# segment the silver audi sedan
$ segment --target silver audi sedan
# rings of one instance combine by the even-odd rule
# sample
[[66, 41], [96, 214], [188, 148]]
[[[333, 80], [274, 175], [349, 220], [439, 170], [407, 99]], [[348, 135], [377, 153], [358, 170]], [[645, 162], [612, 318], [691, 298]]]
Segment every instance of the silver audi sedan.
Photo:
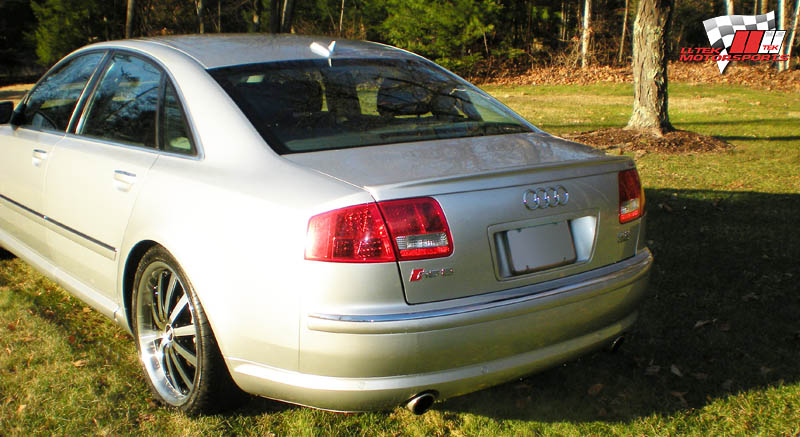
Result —
[[133, 334], [148, 384], [160, 402], [189, 413], [213, 412], [243, 392], [322, 409], [348, 411], [383, 409], [402, 404], [421, 414], [437, 400], [468, 393], [556, 365], [619, 340], [637, 318], [637, 305], [645, 295], [652, 257], [644, 242], [644, 194], [632, 159], [609, 155], [544, 133], [485, 93], [429, 61], [406, 51], [375, 43], [295, 36], [222, 35], [169, 37], [96, 43], [78, 50], [54, 65], [15, 108], [9, 101], [0, 104], [0, 244]]

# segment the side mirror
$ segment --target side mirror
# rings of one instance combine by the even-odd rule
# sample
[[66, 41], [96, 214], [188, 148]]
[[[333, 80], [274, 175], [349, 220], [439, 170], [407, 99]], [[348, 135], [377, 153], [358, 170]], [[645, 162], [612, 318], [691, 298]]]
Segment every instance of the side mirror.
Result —
[[14, 111], [14, 106], [13, 102], [8, 101], [0, 102], [0, 124], [6, 124], [10, 122]]

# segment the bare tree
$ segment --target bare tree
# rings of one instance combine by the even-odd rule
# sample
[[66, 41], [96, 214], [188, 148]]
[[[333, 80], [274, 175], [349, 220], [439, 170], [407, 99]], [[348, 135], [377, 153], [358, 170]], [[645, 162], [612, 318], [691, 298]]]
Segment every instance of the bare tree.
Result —
[[261, 17], [263, 6], [262, 0], [254, 0], [253, 17], [253, 27], [255, 32], [261, 32]]
[[591, 39], [591, 18], [592, 0], [584, 0], [583, 27], [581, 41], [581, 67], [585, 69], [588, 65], [588, 49]]
[[[782, 52], [787, 58], [787, 60], [779, 63], [779, 67], [781, 71], [789, 69], [790, 65], [791, 56], [792, 48], [797, 31], [798, 27], [798, 20], [800, 17], [800, 0], [795, 0], [793, 24], [792, 23], [791, 29], [784, 41]], [[782, 68], [780, 65], [784, 65]]]
[[633, 32], [633, 59], [634, 101], [632, 115], [626, 128], [631, 129], [645, 130], [660, 136], [669, 131], [674, 130], [669, 120], [668, 111], [668, 85], [666, 52], [667, 48], [666, 39], [669, 30], [674, 0], [640, 0]]
[[271, 0], [270, 29], [270, 33], [286, 33], [290, 32], [293, 18], [294, 6], [294, 0]]
[[625, 0], [624, 14], [623, 21], [621, 40], [619, 53], [618, 58], [618, 62], [622, 64], [627, 29], [628, 15], [629, 4], [629, 0]]
[[132, 38], [132, 30], [135, 12], [135, 0], [127, 0], [126, 20], [125, 29], [125, 38]]
[[734, 15], [734, 0], [725, 0], [726, 6], [726, 14], [729, 15]]
[[204, 0], [196, 0], [195, 2], [197, 13], [198, 20], [199, 24], [199, 33], [205, 33], [204, 18], [204, 8], [205, 10]]

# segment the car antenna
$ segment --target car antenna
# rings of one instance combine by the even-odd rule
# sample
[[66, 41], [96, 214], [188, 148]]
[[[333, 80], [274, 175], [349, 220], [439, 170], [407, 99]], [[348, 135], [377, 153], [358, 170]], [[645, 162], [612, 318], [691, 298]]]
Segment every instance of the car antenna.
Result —
[[335, 48], [336, 42], [334, 39], [330, 44], [326, 47], [316, 42], [311, 43], [310, 48], [312, 52], [320, 56], [327, 58], [329, 67], [333, 65], [332, 64], [331, 59]]

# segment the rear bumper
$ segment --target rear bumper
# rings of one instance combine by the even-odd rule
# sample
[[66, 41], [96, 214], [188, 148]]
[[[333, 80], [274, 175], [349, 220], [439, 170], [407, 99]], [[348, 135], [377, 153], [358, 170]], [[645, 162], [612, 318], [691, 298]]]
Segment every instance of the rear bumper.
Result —
[[494, 294], [494, 299], [433, 310], [395, 314], [354, 315], [308, 314], [300, 343], [300, 371], [287, 371], [240, 359], [227, 357], [228, 364], [235, 381], [246, 391], [267, 397], [325, 409], [344, 411], [374, 410], [398, 405], [420, 392], [434, 390], [443, 398], [457, 396], [494, 385], [559, 364], [604, 346], [631, 326], [637, 318], [637, 306], [646, 293], [647, 281], [653, 258], [648, 249], [644, 250], [634, 257], [611, 266], [582, 274], [569, 283], [562, 281], [525, 287]]

